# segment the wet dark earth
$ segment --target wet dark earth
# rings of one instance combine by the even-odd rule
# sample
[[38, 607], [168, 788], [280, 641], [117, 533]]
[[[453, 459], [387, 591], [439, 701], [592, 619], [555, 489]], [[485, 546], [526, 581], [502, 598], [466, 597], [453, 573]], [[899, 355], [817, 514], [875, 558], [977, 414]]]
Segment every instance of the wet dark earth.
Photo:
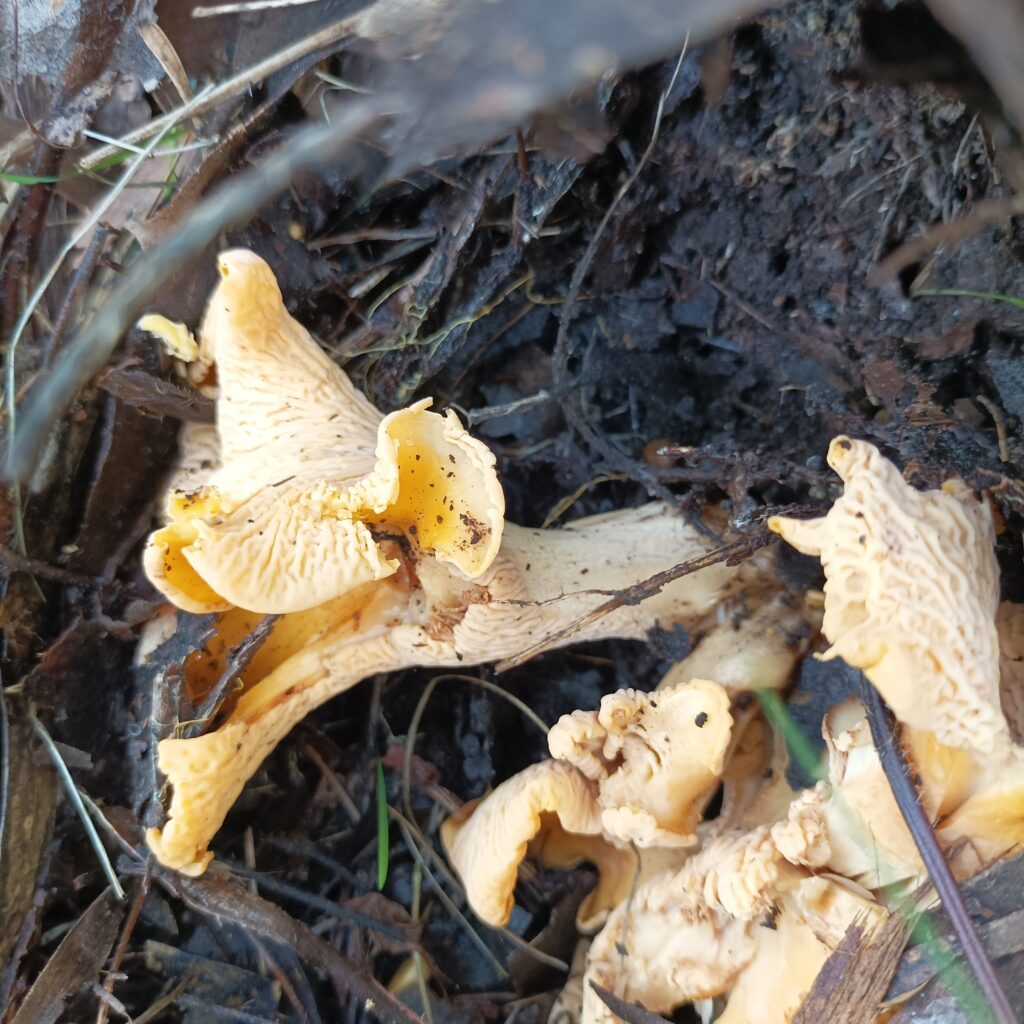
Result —
[[[533, 526], [667, 497], [691, 517], [720, 504], [741, 534], [781, 507], [820, 511], [838, 491], [824, 460], [829, 439], [842, 432], [874, 441], [918, 483], [934, 486], [955, 472], [989, 494], [999, 513], [1004, 596], [1024, 600], [1021, 548], [1024, 454], [1024, 237], [1006, 207], [1024, 175], [1024, 156], [1010, 119], [962, 48], [920, 6], [813, 2], [783, 6], [668, 60], [582, 90], [497, 144], [356, 192], [338, 175], [300, 175], [289, 190], [221, 242], [253, 248], [274, 265], [290, 308], [384, 410], [427, 396], [456, 410], [495, 451], [511, 520]], [[138, 564], [181, 419], [209, 418], [210, 408], [178, 387], [150, 339], [132, 330], [104, 378], [79, 396], [55, 485], [28, 502], [29, 551], [51, 551], [56, 573], [36, 580], [13, 564], [4, 611], [8, 721], [7, 827], [19, 830], [0, 870], [0, 1003], [8, 1020], [75, 921], [88, 925], [77, 959], [58, 962], [68, 984], [62, 1020], [95, 1020], [107, 976], [88, 957], [104, 944], [117, 958], [106, 1019], [140, 1016], [173, 993], [161, 1021], [357, 1021], [368, 1014], [323, 946], [347, 957], [345, 969], [389, 983], [417, 951], [429, 968], [432, 1022], [544, 1021], [575, 942], [574, 908], [592, 881], [589, 870], [532, 873], [521, 885], [509, 930], [549, 956], [538, 959], [516, 941], [458, 917], [441, 865], [394, 818], [387, 832], [388, 877], [378, 893], [380, 761], [388, 804], [413, 819], [430, 843], [447, 812], [545, 755], [544, 735], [513, 705], [472, 682], [491, 677], [548, 723], [625, 685], [648, 689], [689, 648], [685, 631], [573, 647], [495, 676], [486, 668], [443, 678], [421, 712], [407, 794], [401, 756], [430, 672], [412, 671], [371, 680], [318, 710], [279, 747], [247, 788], [213, 845], [220, 865], [200, 888], [148, 872], [130, 852], [154, 806], [153, 736], [175, 716], [183, 662], [204, 640], [210, 623], [185, 616], [156, 669], [132, 670], [136, 630], [158, 603]], [[78, 782], [118, 833], [103, 838], [127, 886], [127, 912], [96, 902], [106, 883], [76, 815], [35, 743], [25, 711], [31, 700]], [[154, 308], [195, 325], [214, 275], [209, 248], [161, 291]], [[243, 168], [305, 116], [294, 92], [277, 99], [227, 165]], [[351, 82], [372, 78], [372, 59], [358, 49], [328, 57], [332, 75]], [[817, 582], [817, 567], [790, 553], [782, 562], [795, 581]], [[988, 223], [962, 224], [982, 203], [997, 207]], [[400, 997], [419, 1013], [422, 998], [414, 983]], [[216, 898], [233, 900], [234, 916], [209, 911]], [[288, 920], [308, 926], [300, 943]]]

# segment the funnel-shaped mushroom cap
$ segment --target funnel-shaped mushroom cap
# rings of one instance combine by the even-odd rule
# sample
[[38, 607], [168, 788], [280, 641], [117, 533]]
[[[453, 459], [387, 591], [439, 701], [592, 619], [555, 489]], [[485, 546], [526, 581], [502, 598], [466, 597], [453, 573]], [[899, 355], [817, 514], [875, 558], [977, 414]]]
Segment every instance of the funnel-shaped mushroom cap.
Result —
[[500, 546], [505, 504], [489, 450], [465, 432], [452, 412], [443, 416], [427, 411], [428, 400], [382, 418], [287, 311], [274, 276], [265, 262], [248, 251], [222, 253], [218, 263], [222, 280], [211, 298], [202, 329], [201, 356], [215, 363], [220, 390], [217, 411], [221, 466], [200, 488], [170, 494], [166, 510], [168, 525], [151, 536], [143, 561], [151, 579], [176, 605], [196, 613], [236, 606], [268, 614], [299, 611], [320, 605], [365, 582], [389, 576], [398, 565], [382, 553], [372, 530], [404, 532], [414, 546], [474, 578], [487, 569]]
[[602, 828], [607, 834], [642, 847], [693, 845], [704, 798], [718, 783], [730, 738], [732, 723], [727, 692], [715, 683], [697, 679], [650, 694], [628, 689], [603, 697], [599, 712], [578, 711], [563, 717], [548, 734], [551, 755], [575, 766], [597, 786]]
[[999, 703], [999, 646], [995, 624], [998, 590], [992, 521], [987, 507], [975, 499], [962, 484], [953, 480], [940, 491], [919, 492], [908, 485], [871, 444], [840, 437], [831, 443], [828, 461], [845, 482], [844, 492], [825, 517], [805, 522], [777, 516], [768, 525], [804, 554], [820, 556], [826, 577], [823, 631], [833, 646], [825, 657], [838, 657], [863, 670], [905, 725], [932, 732], [942, 743], [985, 753], [1007, 750], [1011, 739]]
[[547, 760], [532, 766], [503, 783], [485, 798], [466, 804], [442, 826], [442, 838], [448, 857], [464, 884], [469, 903], [479, 918], [492, 926], [503, 926], [508, 920], [514, 904], [513, 894], [518, 870], [530, 844], [543, 830], [546, 819], [554, 817], [565, 832], [594, 837], [595, 846], [602, 845], [599, 810], [592, 785], [570, 766]]

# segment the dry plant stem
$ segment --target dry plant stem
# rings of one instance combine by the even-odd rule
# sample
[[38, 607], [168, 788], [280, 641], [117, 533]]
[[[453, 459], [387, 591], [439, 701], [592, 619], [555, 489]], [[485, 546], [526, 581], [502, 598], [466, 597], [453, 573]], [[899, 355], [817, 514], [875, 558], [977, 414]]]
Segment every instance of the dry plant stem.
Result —
[[869, 726], [884, 771], [905, 821], [962, 948], [968, 964], [998, 1024], [1016, 1024], [1016, 1017], [985, 950], [923, 808], [920, 802], [895, 734], [893, 716], [877, 690], [861, 675], [862, 699], [867, 710]]
[[39, 560], [22, 556], [0, 542], [0, 563], [9, 573], [21, 572], [70, 585], [85, 587], [95, 587], [100, 583], [97, 579], [60, 568]]
[[462, 926], [471, 942], [502, 978], [506, 978], [508, 973], [470, 923], [441, 886], [427, 864], [423, 852], [430, 849], [425, 840], [422, 848], [418, 845], [410, 831], [410, 826], [398, 812], [390, 807], [389, 816], [397, 820], [406, 846], [419, 868], [429, 880], [439, 900], [454, 920]]
[[110, 234], [110, 228], [101, 223], [95, 230], [86, 250], [74, 272], [51, 332], [45, 343], [43, 354], [43, 364], [45, 368], [51, 364], [53, 357], [60, 348], [72, 317], [72, 312], [84, 294]]
[[991, 225], [1001, 223], [1024, 213], [1024, 196], [1014, 195], [1009, 197], [982, 201], [976, 204], [964, 215], [953, 221], [933, 227], [923, 235], [905, 242], [884, 258], [868, 275], [867, 284], [878, 285], [894, 278], [903, 270], [941, 248], [950, 251], [964, 241]]
[[158, 878], [164, 887], [198, 913], [242, 926], [249, 932], [286, 946], [312, 966], [328, 975], [334, 984], [364, 1004], [371, 1004], [378, 1019], [386, 1024], [422, 1024], [420, 1018], [401, 1003], [374, 979], [365, 975], [357, 965], [274, 904], [248, 892], [241, 883], [231, 877], [195, 879], [163, 872]]
[[264, 617], [254, 630], [250, 633], [230, 652], [224, 670], [196, 712], [195, 719], [184, 732], [185, 738], [193, 738], [207, 731], [221, 705], [228, 694], [229, 688], [245, 669], [265, 642], [279, 616], [269, 615]]
[[279, 880], [268, 874], [233, 863], [225, 862], [234, 876], [255, 882], [258, 889], [264, 889], [318, 911], [326, 916], [336, 919], [345, 926], [378, 933], [395, 942], [402, 942], [406, 936], [398, 929], [372, 916], [348, 908], [333, 901]]
[[35, 715], [35, 710], [30, 708], [29, 715], [30, 724], [45, 748], [65, 787], [66, 791], [80, 818], [113, 892], [120, 901], [125, 900], [126, 895], [68, 768], [54, 742], [45, 728]]
[[275, 52], [265, 59], [196, 96], [188, 103], [146, 123], [122, 137], [119, 145], [108, 145], [95, 150], [82, 160], [80, 166], [84, 169], [91, 169], [104, 160], [121, 153], [125, 144], [135, 144], [186, 117], [195, 117], [270, 75], [307, 55], [351, 36], [358, 17], [348, 17], [328, 26], [284, 49]]
[[[107, 976], [103, 983], [105, 993], [112, 994], [130, 939], [140, 916], [143, 904], [150, 890], [150, 873], [147, 866], [147, 873], [140, 878], [130, 908], [122, 926], [121, 933], [114, 950]], [[105, 1000], [101, 1000], [97, 1013], [96, 1024], [106, 1024], [109, 1011], [109, 1003]]]
[[[10, 727], [5, 690], [3, 684], [2, 676], [0, 676], [0, 858], [2, 858], [6, 831], [10, 791]], [[6, 583], [4, 583], [1, 593], [6, 593]]]
[[[66, 259], [97, 225], [169, 129], [171, 125], [152, 139], [144, 150], [129, 162], [122, 175], [80, 225], [70, 235], [47, 270], [42, 274], [12, 329], [6, 352], [5, 381], [4, 391], [8, 418], [7, 455], [10, 459], [15, 455], [17, 396], [16, 380], [17, 364], [16, 353], [20, 339], [34, 313]], [[20, 494], [17, 490], [17, 480], [13, 493], [15, 534], [21, 553], [25, 554]], [[120, 330], [108, 340], [111, 352], [119, 339]], [[26, 468], [26, 476], [33, 471], [37, 460], [33, 458], [31, 466]], [[59, 363], [54, 376], [59, 372]]]
[[[562, 628], [548, 635], [518, 654], [497, 662], [494, 671], [500, 673], [516, 667], [554, 646], [568, 642], [571, 637], [583, 631], [608, 614], [627, 606], [634, 606], [658, 593], [666, 586], [674, 581], [716, 564], [735, 564], [750, 557], [759, 549], [774, 541], [763, 529], [758, 535], [718, 547], [697, 558], [681, 563], [611, 595], [609, 599], [585, 615], [575, 619]], [[588, 590], [587, 593], [603, 593], [599, 590]]]
[[236, 177], [230, 188], [216, 192], [187, 212], [175, 233], [134, 262], [110, 297], [80, 334], [59, 354], [50, 373], [28, 394], [17, 444], [7, 454], [2, 475], [9, 480], [27, 480], [33, 472], [52, 426], [68, 407], [78, 389], [102, 369], [126, 328], [136, 320], [166, 281], [196, 253], [215, 240], [222, 230], [241, 220], [290, 186], [295, 174], [335, 165], [348, 147], [381, 115], [375, 104], [365, 100], [330, 125], [317, 126], [300, 133], [258, 167]]

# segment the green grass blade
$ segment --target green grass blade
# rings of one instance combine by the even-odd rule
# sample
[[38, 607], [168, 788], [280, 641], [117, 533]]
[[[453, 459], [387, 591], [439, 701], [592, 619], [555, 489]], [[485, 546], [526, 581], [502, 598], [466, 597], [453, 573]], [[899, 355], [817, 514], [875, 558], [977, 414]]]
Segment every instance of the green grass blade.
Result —
[[385, 778], [382, 760], [378, 758], [376, 764], [377, 831], [377, 889], [383, 891], [387, 880], [389, 861], [389, 831], [388, 808]]
[[1000, 293], [969, 289], [948, 288], [946, 289], [919, 289], [914, 292], [914, 297], [922, 296], [959, 297], [974, 298], [1005, 303], [1019, 309], [1024, 309], [1024, 299]]

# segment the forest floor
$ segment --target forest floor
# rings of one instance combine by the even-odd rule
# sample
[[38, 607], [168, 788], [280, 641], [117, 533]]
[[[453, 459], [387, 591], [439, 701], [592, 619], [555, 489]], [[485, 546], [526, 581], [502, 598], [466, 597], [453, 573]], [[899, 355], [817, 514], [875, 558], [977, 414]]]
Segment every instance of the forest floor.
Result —
[[[392, 808], [408, 797], [422, 833], [433, 843], [446, 806], [472, 799], [546, 754], [544, 739], [513, 705], [465, 678], [493, 679], [548, 723], [626, 685], [649, 690], [688, 647], [683, 631], [544, 654], [496, 677], [487, 667], [444, 679], [421, 712], [410, 793], [403, 794], [402, 751], [431, 671], [417, 670], [372, 679], [313, 713], [267, 760], [232, 811], [213, 848], [226, 871], [191, 884], [146, 866], [136, 852], [157, 783], [150, 687], [178, 675], [207, 624], [185, 616], [155, 675], [132, 668], [138, 629], [160, 604], [139, 563], [183, 420], [210, 418], [211, 406], [174, 383], [166, 356], [135, 327], [89, 371], [77, 327], [108, 306], [128, 327], [137, 312], [117, 297], [118, 282], [184, 231], [187, 254], [152, 271], [141, 305], [196, 327], [215, 277], [213, 254], [225, 246], [249, 246], [275, 267], [289, 308], [382, 410], [424, 395], [454, 409], [495, 452], [511, 521], [537, 527], [669, 496], [689, 515], [722, 503], [740, 531], [780, 508], [825, 509], [839, 490], [823, 459], [830, 438], [844, 433], [874, 441], [919, 485], [936, 486], [954, 473], [990, 495], [1003, 520], [998, 544], [1004, 597], [1024, 600], [1021, 505], [1024, 499], [1024, 238], [1013, 216], [1024, 163], [1012, 111], [923, 5], [880, 6], [815, 0], [694, 29], [667, 33], [662, 53], [639, 41], [622, 63], [634, 69], [583, 88], [553, 71], [518, 110], [511, 100], [467, 127], [465, 96], [484, 96], [493, 62], [427, 78], [418, 134], [399, 118], [367, 144], [295, 166], [287, 188], [253, 198], [207, 237], [188, 219], [198, 194], [221, 187], [292, 144], [295, 133], [330, 116], [342, 132], [369, 88], [414, 88], [370, 47], [328, 39], [211, 105], [168, 139], [220, 138], [202, 151], [140, 160], [133, 188], [118, 188], [125, 153], [85, 175], [76, 162], [104, 145], [81, 129], [119, 137], [183, 101], [166, 79], [148, 95], [128, 73], [98, 108], [71, 102], [110, 68], [151, 68], [153, 58], [83, 43], [61, 82], [37, 70], [2, 91], [2, 336], [10, 340], [43, 272], [112, 189], [118, 195], [79, 239], [7, 353], [16, 394], [68, 367], [75, 385], [57, 442], [39, 457], [33, 482], [4, 501], [5, 807], [0, 883], [0, 1020], [12, 1021], [37, 977], [37, 1020], [359, 1021], [366, 1008], [346, 995], [345, 970], [388, 981], [418, 953], [429, 966], [432, 1022], [544, 1021], [574, 947], [573, 912], [593, 871], [537, 872], [520, 889], [510, 931], [548, 956], [450, 913], [396, 824], [381, 831], [378, 763]], [[225, 16], [212, 23], [162, 15], [164, 68], [175, 54], [192, 82], [223, 80], [349, 13], [337, 3]], [[102, 839], [127, 891], [124, 904], [102, 895], [108, 882], [33, 728], [29, 707], [107, 823]], [[567, 2], [546, 45], [555, 56], [584, 6]], [[792, 573], [815, 585], [817, 566], [792, 555]], [[26, 118], [35, 125], [26, 145], [12, 145]], [[842, 674], [831, 677], [830, 699], [843, 695]], [[523, 4], [524, 25], [544, 8]], [[422, 1012], [416, 986], [402, 996]], [[377, 889], [382, 848], [388, 877]]]

